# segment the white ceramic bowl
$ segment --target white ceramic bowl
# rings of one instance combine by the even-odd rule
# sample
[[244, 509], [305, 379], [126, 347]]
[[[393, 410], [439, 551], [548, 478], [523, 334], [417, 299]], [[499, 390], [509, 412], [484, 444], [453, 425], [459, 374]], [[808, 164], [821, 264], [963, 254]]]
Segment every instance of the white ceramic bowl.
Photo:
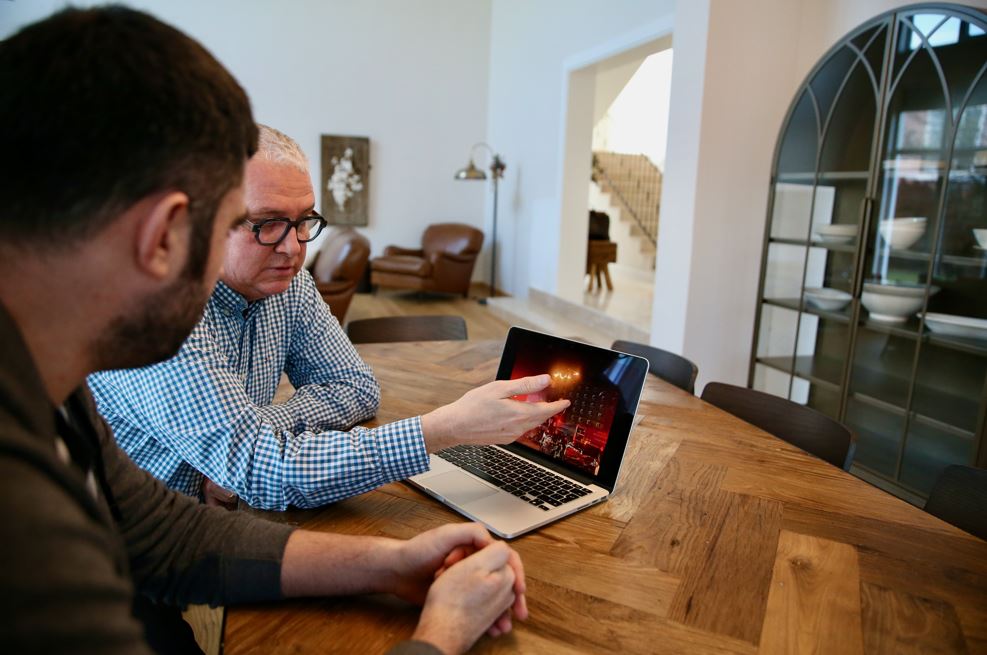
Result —
[[820, 225], [816, 227], [815, 231], [821, 240], [834, 243], [849, 243], [857, 236], [857, 225], [835, 224], [828, 224], [826, 225]]
[[843, 309], [850, 301], [853, 297], [848, 293], [836, 289], [821, 287], [823, 288], [804, 288], [804, 294], [808, 303], [822, 310], [831, 311], [837, 311]]
[[961, 316], [935, 313], [926, 313], [926, 323], [932, 332], [948, 336], [981, 339], [987, 339], [987, 320]]
[[891, 249], [907, 249], [916, 243], [922, 236], [926, 229], [927, 219], [923, 217], [909, 217], [883, 221], [879, 224], [879, 232], [884, 242], [890, 244]]
[[[908, 317], [920, 309], [924, 301], [925, 291], [925, 286], [870, 283], [865, 283], [861, 301], [869, 313], [870, 318], [877, 321], [898, 323], [906, 321]], [[929, 291], [930, 296], [940, 291], [938, 287], [932, 286]]]
[[987, 250], [987, 229], [972, 229], [973, 233], [979, 247], [983, 249]]
[[[863, 286], [863, 291], [878, 294], [909, 297], [917, 297], [922, 298], [925, 294], [925, 285], [919, 285], [888, 282], [890, 283], [869, 282], [865, 282]], [[930, 290], [930, 296], [934, 295], [940, 291], [940, 287], [932, 286]]]

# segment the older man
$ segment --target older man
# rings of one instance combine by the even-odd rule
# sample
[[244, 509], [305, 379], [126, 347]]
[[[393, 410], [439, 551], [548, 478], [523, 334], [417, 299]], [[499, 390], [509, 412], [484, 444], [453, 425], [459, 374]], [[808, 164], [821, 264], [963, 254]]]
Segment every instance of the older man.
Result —
[[[0, 549], [0, 644], [10, 653], [115, 653], [190, 652], [196, 647], [175, 608], [191, 602], [228, 603], [271, 600], [286, 596], [389, 592], [425, 604], [415, 637], [423, 643], [401, 647], [407, 652], [461, 652], [486, 630], [496, 634], [510, 629], [510, 611], [525, 615], [523, 569], [515, 552], [474, 524], [449, 525], [405, 541], [308, 532], [203, 505], [171, 490], [137, 467], [116, 445], [84, 384], [93, 371], [145, 365], [172, 356], [198, 320], [217, 280], [228, 233], [244, 229], [243, 167], [256, 146], [256, 130], [246, 96], [229, 74], [198, 43], [147, 15], [120, 7], [65, 11], [0, 42], [0, 151], [17, 155], [1, 176], [0, 246], [0, 514], [6, 527]], [[292, 278], [276, 270], [250, 277], [265, 290]], [[306, 206], [274, 206], [304, 219]], [[440, 414], [435, 421], [437, 435], [450, 426]], [[202, 395], [207, 389], [188, 385], [186, 394]]]
[[[524, 387], [548, 385], [547, 376], [487, 385], [434, 412], [370, 429], [350, 426], [375, 414], [380, 392], [368, 366], [358, 356], [302, 266], [307, 242], [316, 236], [325, 222], [314, 212], [314, 195], [305, 158], [297, 143], [279, 131], [261, 125], [258, 152], [247, 165], [244, 192], [249, 217], [232, 231], [221, 277], [203, 317], [174, 359], [143, 369], [101, 373], [89, 378], [99, 409], [113, 429], [119, 443], [135, 462], [175, 489], [193, 496], [203, 492], [206, 501], [228, 502], [237, 495], [256, 508], [316, 507], [428, 469], [428, 452], [457, 443], [509, 442], [522, 432], [520, 425], [562, 410], [565, 403], [531, 407], [507, 399]], [[285, 404], [272, 404], [283, 370], [297, 390]]]

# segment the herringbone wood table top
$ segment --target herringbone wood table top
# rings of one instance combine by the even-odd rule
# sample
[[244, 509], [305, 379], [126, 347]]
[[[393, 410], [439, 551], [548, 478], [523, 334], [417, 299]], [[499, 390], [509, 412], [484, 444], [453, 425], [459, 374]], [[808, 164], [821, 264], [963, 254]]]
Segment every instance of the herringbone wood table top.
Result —
[[[526, 563], [530, 619], [504, 638], [482, 638], [473, 652], [574, 653], [840, 653], [987, 652], [987, 544], [649, 375], [617, 490], [610, 500], [512, 542]], [[413, 631], [418, 609], [385, 597], [301, 601], [229, 609], [224, 648], [228, 655], [251, 653], [381, 652]], [[365, 345], [358, 348], [382, 382], [383, 400], [378, 423], [426, 412], [493, 378], [503, 343], [493, 341]], [[318, 530], [405, 537], [462, 517], [406, 486], [398, 483], [322, 509], [265, 515]]]

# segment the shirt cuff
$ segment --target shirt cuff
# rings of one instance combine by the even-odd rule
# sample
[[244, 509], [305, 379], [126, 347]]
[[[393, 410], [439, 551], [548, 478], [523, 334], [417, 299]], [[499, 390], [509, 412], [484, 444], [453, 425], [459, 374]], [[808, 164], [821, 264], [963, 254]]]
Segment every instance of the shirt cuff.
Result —
[[383, 481], [402, 480], [429, 470], [429, 456], [425, 447], [424, 437], [420, 417], [416, 416], [391, 423], [375, 428], [381, 459]]

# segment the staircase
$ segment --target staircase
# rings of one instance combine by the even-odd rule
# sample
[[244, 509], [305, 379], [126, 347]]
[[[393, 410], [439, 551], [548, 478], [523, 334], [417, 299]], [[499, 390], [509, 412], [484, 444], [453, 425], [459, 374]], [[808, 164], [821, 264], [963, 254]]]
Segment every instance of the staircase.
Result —
[[662, 178], [661, 171], [643, 154], [634, 155], [601, 151], [595, 151], [593, 155], [592, 178], [604, 193], [609, 194], [614, 204], [621, 209], [621, 219], [630, 219], [633, 224], [632, 232], [647, 243], [652, 253], [656, 248], [659, 223], [659, 215]]

